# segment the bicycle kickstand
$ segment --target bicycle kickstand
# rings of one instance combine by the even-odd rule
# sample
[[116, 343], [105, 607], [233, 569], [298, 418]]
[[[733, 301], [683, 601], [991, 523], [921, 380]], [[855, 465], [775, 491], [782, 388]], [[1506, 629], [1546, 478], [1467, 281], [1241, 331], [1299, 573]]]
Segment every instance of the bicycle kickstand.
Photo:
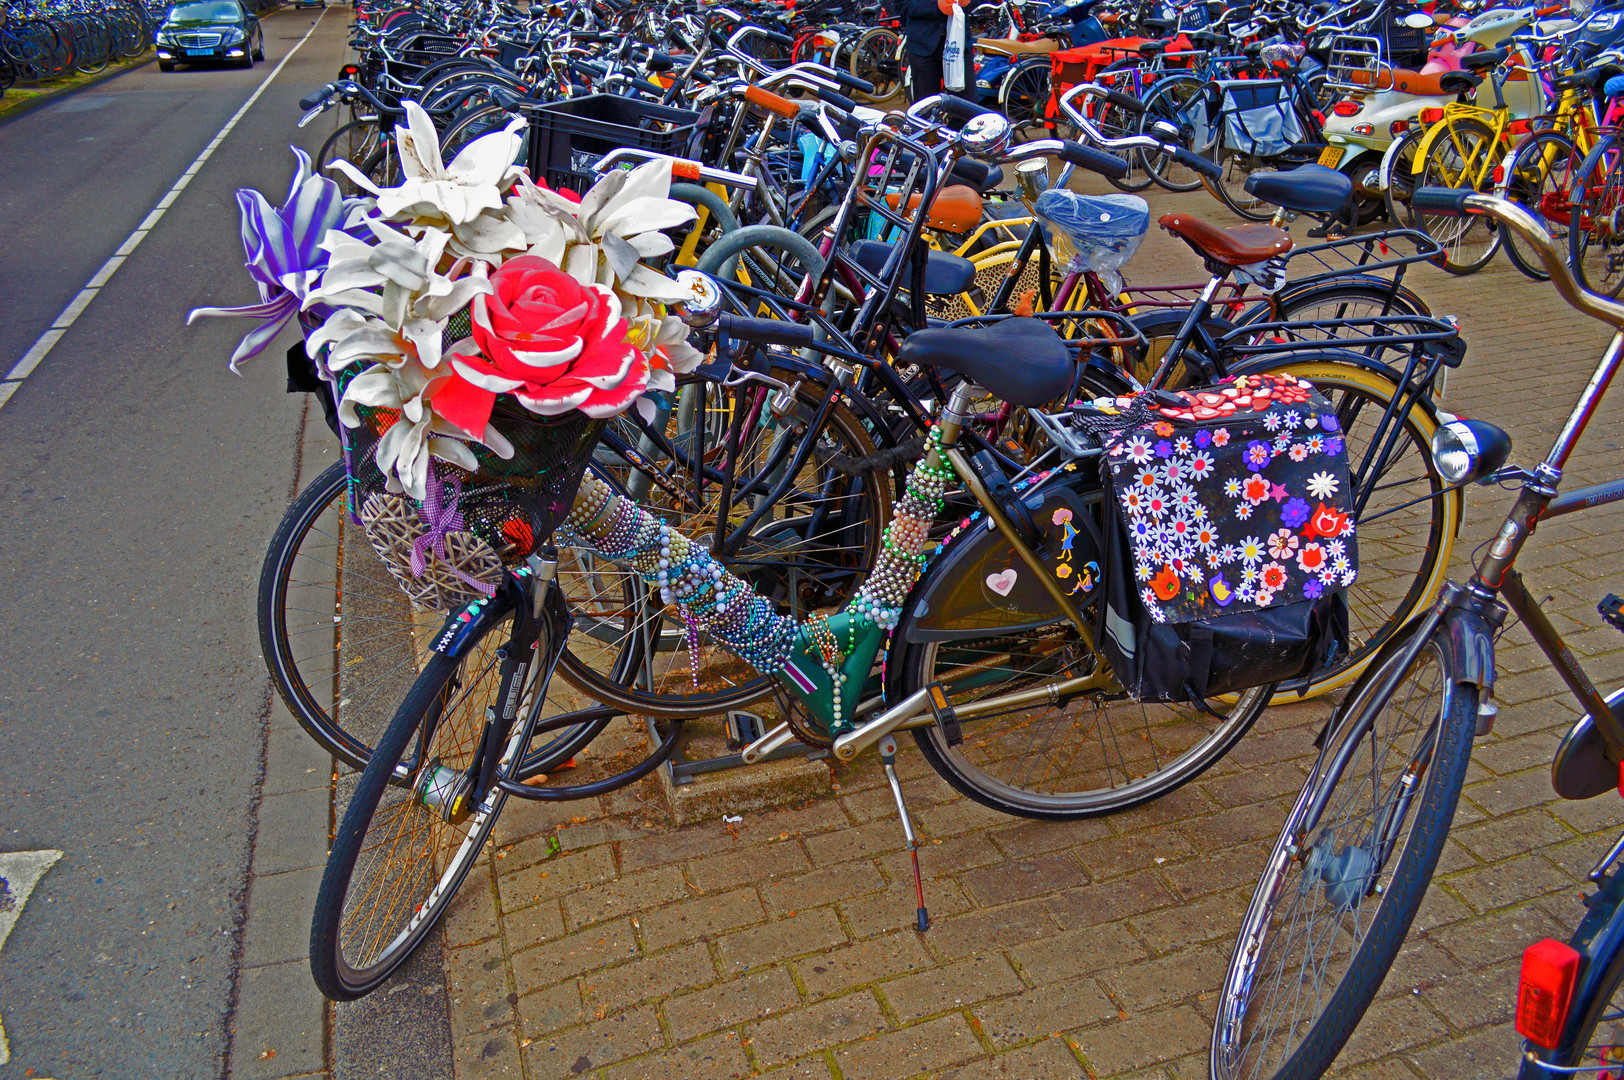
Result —
[[930, 923], [923, 894], [922, 879], [918, 853], [919, 845], [906, 807], [900, 782], [895, 769], [897, 745], [893, 734], [887, 734], [880, 741], [878, 745], [885, 773], [893, 794], [911, 858], [917, 901], [917, 931], [922, 933], [928, 930]]

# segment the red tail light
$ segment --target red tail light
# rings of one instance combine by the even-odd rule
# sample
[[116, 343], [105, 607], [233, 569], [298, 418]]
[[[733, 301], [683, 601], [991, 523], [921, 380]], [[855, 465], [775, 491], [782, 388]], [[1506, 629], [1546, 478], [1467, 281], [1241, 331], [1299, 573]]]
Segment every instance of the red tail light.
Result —
[[1552, 1050], [1559, 1044], [1571, 1001], [1580, 962], [1580, 955], [1568, 945], [1547, 938], [1527, 948], [1524, 953], [1519, 982], [1515, 1026], [1517, 1031], [1534, 1044]]
[[1436, 123], [1443, 118], [1443, 109], [1434, 107], [1421, 110], [1420, 115], [1420, 120], [1425, 124], [1431, 124]]
[[1503, 163], [1502, 165], [1496, 165], [1493, 169], [1493, 182], [1497, 187], [1504, 182], [1505, 175], [1505, 171]]
[[1397, 137], [1402, 135], [1409, 129], [1409, 121], [1399, 120], [1390, 124], [1390, 136]]
[[1357, 115], [1362, 110], [1362, 102], [1355, 100], [1344, 100], [1336, 103], [1333, 107], [1333, 111], [1335, 115], [1345, 117]]

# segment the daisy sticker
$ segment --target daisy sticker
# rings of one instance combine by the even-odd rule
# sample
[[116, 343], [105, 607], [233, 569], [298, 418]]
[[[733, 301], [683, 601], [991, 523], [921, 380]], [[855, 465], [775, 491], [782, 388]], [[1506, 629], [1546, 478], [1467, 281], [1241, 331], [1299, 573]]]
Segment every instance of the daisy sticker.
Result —
[[1261, 561], [1264, 553], [1263, 542], [1259, 537], [1246, 537], [1239, 545], [1239, 556], [1244, 564], [1252, 566]]
[[1308, 481], [1307, 488], [1309, 495], [1320, 500], [1328, 499], [1335, 495], [1339, 487], [1339, 480], [1331, 473], [1322, 471], [1314, 474]]

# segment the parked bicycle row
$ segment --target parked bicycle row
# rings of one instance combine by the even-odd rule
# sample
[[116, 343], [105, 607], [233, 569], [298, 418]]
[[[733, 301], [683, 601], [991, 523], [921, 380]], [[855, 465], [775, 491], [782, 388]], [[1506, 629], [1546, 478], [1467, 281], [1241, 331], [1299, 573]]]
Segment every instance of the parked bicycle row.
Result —
[[154, 9], [134, 0], [74, 0], [70, 2], [0, 4], [0, 95], [18, 80], [34, 82], [60, 77], [74, 71], [91, 74], [105, 70], [113, 60], [136, 58], [153, 44], [155, 30], [163, 15], [163, 4]]
[[[1437, 862], [1474, 739], [1493, 727], [1493, 643], [1508, 607], [1530, 626], [1586, 712], [1558, 756], [1558, 793], [1586, 798], [1617, 785], [1624, 730], [1511, 569], [1536, 520], [1624, 498], [1618, 483], [1557, 495], [1561, 468], [1620, 360], [1618, 337], [1542, 466], [1516, 469], [1503, 431], [1444, 413], [1435, 396], [1449, 370], [1471, 363], [1457, 325], [1416, 293], [1416, 271], [1457, 257], [1434, 222], [1488, 219], [1580, 312], [1624, 328], [1624, 309], [1584, 292], [1539, 221], [1509, 199], [1421, 186], [1407, 200], [1419, 224], [1337, 236], [1359, 192], [1350, 170], [1309, 162], [1287, 171], [1190, 141], [1188, 107], [1158, 112], [1156, 95], [1174, 84], [1225, 84], [1209, 130], [1253, 132], [1245, 90], [1316, 93], [1300, 64], [1251, 41], [1234, 62], [1285, 66], [1280, 78], [1149, 75], [1138, 66], [1054, 86], [1042, 123], [935, 94], [890, 112], [854, 100], [884, 87], [816, 58], [818, 30], [779, 10], [581, 4], [556, 16], [427, 7], [360, 13], [355, 63], [304, 107], [334, 129], [280, 206], [244, 191], [244, 238], [262, 304], [201, 312], [256, 320], [231, 362], [246, 362], [297, 322], [289, 384], [316, 395], [346, 453], [294, 501], [267, 553], [257, 612], [268, 666], [283, 698], [312, 737], [354, 772], [339, 779], [339, 822], [312, 923], [312, 974], [328, 996], [349, 1000], [380, 987], [438, 922], [510, 800], [595, 798], [660, 769], [691, 725], [750, 710], [761, 720], [732, 764], [746, 768], [808, 743], [838, 763], [878, 750], [919, 873], [894, 734], [911, 730], [924, 759], [963, 795], [1009, 814], [1056, 820], [1116, 813], [1170, 793], [1225, 757], [1273, 701], [1327, 695], [1317, 762], [1265, 868], [1223, 984], [1210, 1060], [1214, 1076], [1319, 1076], [1350, 1037], [1399, 949]], [[1578, 956], [1540, 945], [1523, 986], [1531, 1077], [1613, 1052], [1590, 1041], [1623, 969], [1588, 928]], [[1199, 261], [1205, 278], [1168, 286], [1131, 282], [1131, 259], [1152, 221], [1142, 198], [1077, 192], [1086, 175], [1129, 186], [1190, 176], [1220, 194], [1241, 157], [1251, 166], [1234, 187], [1269, 221], [1228, 228], [1183, 212], [1158, 219]], [[1517, 483], [1521, 497], [1467, 585], [1445, 582], [1470, 483]], [[610, 726], [632, 722], [648, 737], [634, 754], [582, 755]], [[1251, 32], [1230, 11], [1183, 35]], [[1300, 246], [1287, 227], [1300, 215], [1327, 235]], [[1135, 54], [1154, 65], [1174, 51], [1155, 42]]]

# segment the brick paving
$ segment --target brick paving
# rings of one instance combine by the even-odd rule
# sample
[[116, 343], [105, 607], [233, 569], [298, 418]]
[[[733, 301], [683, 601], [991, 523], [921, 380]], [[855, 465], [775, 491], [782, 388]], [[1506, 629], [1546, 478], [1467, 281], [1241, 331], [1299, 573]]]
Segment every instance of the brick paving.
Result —
[[[1109, 818], [1057, 824], [1009, 819], [956, 796], [907, 744], [898, 762], [925, 846], [922, 856], [933, 929], [915, 934], [909, 860], [873, 757], [839, 771], [834, 796], [728, 823], [670, 824], [651, 785], [563, 807], [508, 804], [497, 840], [445, 921], [447, 967], [458, 1080], [523, 1077], [845, 1080], [1119, 1077], [1202, 1078], [1216, 987], [1261, 862], [1312, 758], [1312, 728], [1329, 706], [1313, 702], [1270, 711], [1228, 757], [1201, 778], [1158, 802]], [[1577, 919], [1583, 874], [1614, 838], [1624, 815], [1610, 796], [1578, 804], [1552, 799], [1547, 762], [1576, 711], [1524, 632], [1514, 627], [1502, 639], [1499, 724], [1477, 747], [1438, 876], [1380, 998], [1337, 1064], [1339, 1074], [1379, 1080], [1513, 1077], [1518, 1042], [1510, 1026], [1517, 962], [1524, 946], [1546, 934], [1564, 938]], [[1437, 312], [1461, 315], [1471, 352], [1450, 381], [1444, 407], [1506, 425], [1527, 465], [1541, 457], [1592, 369], [1606, 335], [1501, 259], [1465, 280], [1421, 268], [1411, 281]], [[1616, 506], [1542, 527], [1522, 563], [1532, 587], [1604, 686], [1624, 677], [1624, 637], [1601, 623], [1594, 604], [1619, 584]], [[1602, 408], [1567, 473], [1571, 485], [1608, 479], [1624, 429], [1616, 402]], [[1130, 281], [1192, 280], [1200, 271], [1184, 247], [1156, 231], [1131, 269]], [[1511, 495], [1473, 490], [1456, 549], [1457, 565], [1496, 528]], [[1224, 222], [1225, 211], [1201, 192], [1150, 196], [1154, 209], [1186, 208]]]

